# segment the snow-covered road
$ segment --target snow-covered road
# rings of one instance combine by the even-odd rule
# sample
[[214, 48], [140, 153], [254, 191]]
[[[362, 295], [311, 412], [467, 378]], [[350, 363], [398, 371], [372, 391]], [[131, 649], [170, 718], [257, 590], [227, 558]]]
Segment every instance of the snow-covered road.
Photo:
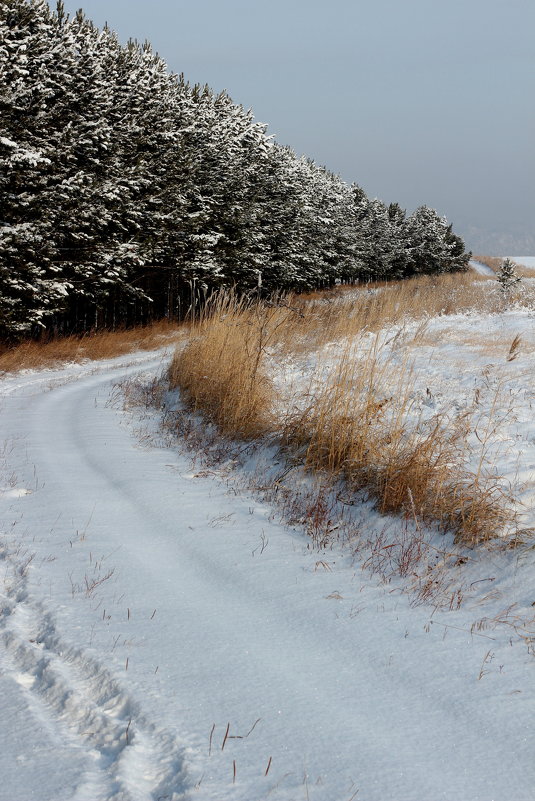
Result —
[[535, 798], [532, 656], [515, 639], [483, 628], [472, 637], [469, 624], [486, 613], [472, 608], [450, 618], [424, 607], [410, 608], [409, 598], [369, 576], [342, 551], [313, 552], [303, 534], [273, 521], [270, 508], [191, 464], [191, 458], [154, 442], [152, 421], [121, 410], [113, 384], [141, 371], [149, 376], [161, 370], [163, 356], [146, 356], [4, 378], [0, 389], [0, 553], [1, 561], [0, 672], [1, 707], [0, 750], [0, 801], [155, 801], [159, 799], [318, 801], [528, 801]]
[[470, 259], [469, 266], [479, 274], [490, 277], [495, 277], [495, 272], [487, 265], [474, 259]]

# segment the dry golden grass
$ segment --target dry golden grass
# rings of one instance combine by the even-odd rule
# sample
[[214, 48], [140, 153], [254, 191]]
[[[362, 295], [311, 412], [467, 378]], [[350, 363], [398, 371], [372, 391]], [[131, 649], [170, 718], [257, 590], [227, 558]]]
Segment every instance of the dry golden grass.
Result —
[[[288, 298], [288, 304], [298, 310], [302, 315], [300, 319], [289, 319], [290, 326], [282, 326], [277, 337], [289, 351], [314, 350], [329, 341], [337, 341], [354, 336], [365, 330], [374, 332], [409, 319], [415, 320], [438, 316], [462, 313], [469, 310], [484, 313], [498, 312], [504, 310], [504, 298], [497, 288], [489, 284], [489, 279], [471, 272], [418, 277], [402, 281], [365, 286], [339, 287], [321, 294], [313, 293]], [[518, 298], [518, 302], [528, 305], [535, 303], [535, 291], [528, 291]]]
[[436, 523], [455, 532], [458, 541], [473, 546], [496, 535], [510, 517], [496, 481], [483, 475], [483, 461], [473, 474], [462, 464], [473, 416], [468, 412], [455, 418], [444, 415], [415, 422], [412, 407], [413, 371], [408, 363], [395, 368], [380, 360], [377, 338], [367, 351], [357, 352], [353, 344], [348, 345], [330, 378], [317, 386], [310, 403], [286, 421], [284, 442], [300, 450], [304, 465], [309, 469], [325, 471], [337, 478], [342, 478], [351, 491], [363, 490], [375, 501], [381, 513], [398, 513]]
[[107, 331], [81, 336], [74, 336], [59, 338], [46, 342], [29, 341], [14, 347], [0, 350], [0, 372], [13, 372], [23, 369], [35, 369], [54, 366], [66, 362], [78, 362], [86, 360], [96, 360], [110, 358], [138, 350], [152, 350], [164, 345], [180, 333], [183, 327], [165, 320], [143, 327], [139, 326], [128, 330]]
[[518, 276], [522, 278], [535, 278], [535, 269], [527, 266], [520, 263], [516, 263], [515, 271]]
[[[500, 293], [484, 291], [487, 278], [469, 272], [464, 273], [420, 277], [397, 282], [350, 286], [340, 286], [328, 291], [291, 296], [271, 307], [270, 326], [275, 330], [269, 344], [275, 343], [293, 353], [303, 350], [314, 350], [329, 341], [337, 341], [354, 335], [364, 330], [376, 331], [409, 318], [420, 319], [430, 316], [454, 314], [471, 309], [483, 312], [503, 311], [504, 303]], [[153, 349], [182, 329], [183, 325], [164, 320], [148, 326], [121, 331], [92, 333], [80, 337], [76, 336], [57, 338], [47, 342], [28, 341], [12, 348], [0, 348], [0, 372], [51, 366], [67, 361], [93, 360], [112, 357], [138, 349]], [[535, 306], [535, 290], [527, 290], [516, 300], [527, 305]], [[202, 320], [206, 320], [215, 308], [216, 301], [212, 300], [202, 314]], [[478, 257], [487, 264], [486, 257]]]
[[[192, 409], [200, 411], [226, 435], [248, 439], [270, 435], [292, 450], [306, 467], [345, 481], [352, 491], [365, 490], [383, 513], [398, 513], [434, 522], [454, 531], [458, 540], [471, 546], [495, 536], [510, 518], [497, 478], [486, 476], [482, 460], [475, 474], [466, 467], [467, 438], [473, 424], [471, 412], [455, 417], [440, 415], [426, 421], [415, 414], [412, 407], [413, 371], [408, 361], [394, 368], [381, 352], [383, 336], [369, 336], [409, 317], [423, 320], [410, 334], [413, 342], [425, 335], [425, 319], [430, 315], [491, 306], [501, 301], [500, 296], [486, 298], [479, 280], [463, 275], [409, 281], [372, 290], [339, 290], [322, 296], [294, 297], [273, 303], [250, 302], [231, 295], [215, 295], [191, 329], [187, 347], [177, 349], [169, 373], [171, 386], [181, 388]], [[296, 399], [291, 411], [275, 391], [266, 359], [319, 348], [329, 342], [348, 343], [329, 374], [319, 365], [308, 391]], [[394, 336], [404, 338], [402, 326]]]
[[194, 410], [199, 409], [218, 425], [224, 434], [249, 439], [265, 435], [273, 427], [272, 410], [275, 399], [272, 383], [263, 368], [267, 347], [273, 343], [275, 335], [291, 313], [288, 309], [256, 302], [250, 303], [231, 294], [217, 294], [209, 301], [197, 320], [191, 324], [189, 341], [184, 348], [177, 349], [169, 370], [169, 379], [172, 387], [180, 387]]

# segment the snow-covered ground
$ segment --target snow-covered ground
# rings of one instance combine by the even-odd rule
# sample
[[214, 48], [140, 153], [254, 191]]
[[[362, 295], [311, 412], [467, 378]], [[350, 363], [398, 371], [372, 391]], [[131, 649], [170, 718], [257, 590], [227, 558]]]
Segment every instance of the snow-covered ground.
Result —
[[[124, 408], [119, 383], [135, 378], [147, 383], [164, 369], [170, 356], [163, 352], [6, 377], [0, 383], [0, 556], [1, 560], [0, 673], [2, 721], [0, 745], [0, 801], [152, 801], [168, 799], [259, 801], [528, 801], [535, 798], [535, 764], [533, 760], [535, 551], [529, 538], [521, 547], [456, 551], [447, 535], [423, 531], [420, 536], [437, 560], [450, 553], [442, 594], [451, 604], [417, 602], [406, 579], [369, 568], [384, 556], [373, 545], [382, 530], [403, 541], [410, 522], [381, 517], [366, 504], [356, 511], [364, 543], [315, 550], [301, 528], [283, 524], [269, 503], [243, 488], [246, 482], [222, 466], [208, 468], [200, 458], [158, 432], [157, 412]], [[494, 467], [514, 488], [523, 504], [522, 527], [533, 527], [535, 460], [533, 312], [513, 310], [498, 316], [468, 315], [433, 319], [410, 346], [422, 383], [413, 388], [420, 411], [473, 405], [501, 398]], [[278, 365], [277, 382], [305, 380], [317, 357], [309, 354], [299, 363]], [[510, 340], [521, 334], [519, 356], [507, 362]]]
[[494, 271], [490, 267], [475, 259], [471, 259], [469, 263], [470, 267], [478, 273], [485, 276], [494, 277], [495, 275]]

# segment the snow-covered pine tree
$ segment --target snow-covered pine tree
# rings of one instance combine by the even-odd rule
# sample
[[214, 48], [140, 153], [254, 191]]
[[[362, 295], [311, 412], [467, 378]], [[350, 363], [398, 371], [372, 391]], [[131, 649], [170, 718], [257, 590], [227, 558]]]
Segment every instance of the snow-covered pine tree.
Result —
[[208, 87], [192, 86], [181, 76], [175, 77], [148, 44], [129, 43], [123, 48], [109, 29], [98, 30], [81, 12], [69, 19], [60, 1], [53, 13], [45, 0], [2, 0], [0, 7], [0, 337], [7, 339], [36, 331], [41, 326], [65, 332], [85, 330], [94, 326], [137, 323], [158, 316], [182, 314], [194, 291], [203, 293], [223, 284], [246, 290], [257, 286], [261, 275], [263, 289], [308, 289], [333, 283], [465, 268], [467, 259], [462, 242], [436, 213], [423, 207], [407, 219], [399, 207], [387, 207], [308, 159], [274, 143], [249, 112], [233, 103], [225, 92], [215, 96]]
[[389, 277], [396, 279], [403, 278], [407, 271], [407, 267], [409, 262], [409, 246], [410, 248], [409, 236], [407, 228], [406, 213], [399, 204], [394, 202], [389, 204], [387, 212], [389, 223], [390, 261]]
[[503, 260], [503, 261], [497, 274], [497, 280], [499, 283], [501, 289], [505, 296], [509, 297], [513, 289], [521, 283], [521, 278], [517, 275], [515, 263], [511, 259], [507, 258]]
[[421, 206], [414, 211], [407, 220], [406, 226], [408, 241], [408, 262], [405, 269], [405, 274], [410, 275], [442, 273], [454, 270], [466, 270], [470, 254], [464, 253], [464, 246], [461, 239], [452, 233], [451, 227], [445, 218], [439, 216], [435, 210], [425, 206]]
[[353, 188], [353, 207], [354, 235], [356, 242], [356, 252], [358, 264], [358, 278], [365, 281], [376, 280], [387, 277], [390, 258], [389, 251], [389, 232], [390, 226], [386, 208], [378, 199], [370, 200], [360, 186], [356, 185]]
[[47, 186], [51, 170], [50, 145], [42, 125], [44, 108], [55, 89], [48, 77], [47, 62], [54, 62], [56, 52], [53, 20], [45, 2], [30, 4], [21, 0], [4, 0], [0, 14], [0, 194], [1, 200], [0, 237], [0, 335], [4, 338], [16, 335], [40, 324], [44, 316], [61, 302], [63, 291], [60, 280], [52, 281], [48, 269], [53, 257], [45, 218], [48, 205], [43, 202], [42, 190]]

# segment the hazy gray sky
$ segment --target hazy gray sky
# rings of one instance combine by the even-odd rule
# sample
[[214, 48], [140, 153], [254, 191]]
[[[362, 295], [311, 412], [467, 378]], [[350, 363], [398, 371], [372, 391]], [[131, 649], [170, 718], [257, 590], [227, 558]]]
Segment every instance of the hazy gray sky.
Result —
[[371, 197], [398, 201], [409, 210], [424, 203], [445, 214], [473, 248], [519, 256], [535, 250], [535, 0], [274, 0], [268, 3], [249, 0], [65, 0], [65, 8], [72, 13], [79, 7], [100, 27], [106, 20], [124, 42], [129, 38], [148, 39], [174, 72], [183, 72], [190, 82], [207, 83], [215, 90], [227, 89], [233, 100], [251, 109], [281, 144], [288, 144], [352, 182], [360, 183]]

